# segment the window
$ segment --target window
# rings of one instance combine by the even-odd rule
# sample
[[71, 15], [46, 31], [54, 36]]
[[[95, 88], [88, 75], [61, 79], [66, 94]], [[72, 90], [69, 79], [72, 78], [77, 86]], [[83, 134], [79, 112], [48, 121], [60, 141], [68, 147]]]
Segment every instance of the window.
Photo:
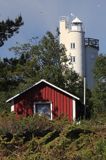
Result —
[[71, 47], [70, 45], [71, 49], [75, 49], [75, 43], [71, 43]]
[[35, 103], [34, 106], [34, 113], [37, 113], [42, 116], [42, 115], [46, 116], [50, 119], [52, 119], [52, 104], [48, 102], [37, 102], [39, 103]]
[[70, 62], [75, 62], [75, 56], [70, 56]]

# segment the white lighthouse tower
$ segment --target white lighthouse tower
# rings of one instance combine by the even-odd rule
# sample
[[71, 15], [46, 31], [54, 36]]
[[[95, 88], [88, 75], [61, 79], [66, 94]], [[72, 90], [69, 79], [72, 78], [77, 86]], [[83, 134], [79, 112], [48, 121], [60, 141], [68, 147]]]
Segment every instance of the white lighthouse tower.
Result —
[[67, 19], [66, 17], [62, 17], [62, 18], [60, 21], [60, 43], [65, 45], [66, 50], [66, 54], [69, 59], [70, 63], [69, 62], [69, 67], [73, 67], [74, 70], [82, 77], [86, 76], [87, 80], [87, 84], [88, 88], [92, 89], [94, 85], [93, 70], [93, 69], [95, 62], [96, 58], [98, 55], [98, 51], [99, 47], [98, 40], [93, 39], [89, 38], [86, 38], [85, 40], [85, 33], [82, 21], [78, 18], [77, 17], [70, 23]]
[[77, 17], [72, 21], [70, 27], [69, 25], [65, 18], [63, 18], [60, 22], [60, 43], [64, 44], [66, 48], [67, 52], [66, 50], [67, 57], [70, 59], [70, 63], [69, 67], [72, 67], [72, 64], [74, 69], [77, 73], [79, 73], [80, 76], [84, 76], [85, 72], [85, 51], [84, 34], [86, 33], [84, 33], [82, 21], [78, 18]]

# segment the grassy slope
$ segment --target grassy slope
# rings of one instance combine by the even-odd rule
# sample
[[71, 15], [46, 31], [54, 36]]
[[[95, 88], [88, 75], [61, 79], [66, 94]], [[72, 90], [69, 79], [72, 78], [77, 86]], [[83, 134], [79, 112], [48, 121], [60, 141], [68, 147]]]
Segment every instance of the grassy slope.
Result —
[[106, 116], [101, 116], [101, 118], [88, 121], [82, 121], [81, 124], [72, 124], [65, 119], [58, 119], [54, 121], [50, 121], [43, 117], [36, 116], [17, 121], [14, 117], [14, 115], [2, 115], [0, 119], [0, 156], [2, 160], [8, 160], [6, 159], [13, 160], [90, 160], [88, 159], [95, 160], [106, 160]]

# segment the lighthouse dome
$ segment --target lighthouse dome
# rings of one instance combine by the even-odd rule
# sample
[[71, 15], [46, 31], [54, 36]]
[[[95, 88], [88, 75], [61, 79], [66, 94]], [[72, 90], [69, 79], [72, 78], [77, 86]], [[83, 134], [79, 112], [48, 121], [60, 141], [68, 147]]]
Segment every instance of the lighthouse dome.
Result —
[[72, 24], [82, 24], [82, 22], [77, 16], [72, 22]]
[[74, 31], [83, 31], [82, 22], [77, 16], [72, 22], [71, 25], [72, 23], [71, 30]]

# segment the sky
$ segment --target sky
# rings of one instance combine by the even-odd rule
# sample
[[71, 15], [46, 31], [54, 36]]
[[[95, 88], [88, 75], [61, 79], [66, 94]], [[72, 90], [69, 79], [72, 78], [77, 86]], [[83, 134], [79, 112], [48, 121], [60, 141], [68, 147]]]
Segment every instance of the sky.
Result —
[[62, 16], [65, 16], [70, 18], [72, 21], [74, 17], [78, 17], [83, 22], [85, 29], [85, 37], [96, 38], [94, 39], [99, 39], [100, 48], [99, 53], [101, 53], [106, 54], [106, 17], [105, 19], [106, 13], [106, 0], [0, 0], [0, 21], [4, 20], [8, 18], [14, 20], [17, 16], [21, 14], [24, 22], [24, 25], [20, 28], [19, 33], [20, 34], [15, 34], [13, 38], [7, 39], [9, 40], [5, 42], [4, 46], [0, 47], [0, 57], [2, 58], [7, 57], [9, 58], [14, 56], [13, 52], [8, 51], [8, 49], [14, 46], [16, 46], [16, 42], [21, 43], [21, 44], [29, 42], [29, 40], [33, 37], [39, 37], [39, 39], [44, 36], [47, 31], [49, 31], [53, 33], [55, 33], [57, 27], [59, 27], [59, 21]]

